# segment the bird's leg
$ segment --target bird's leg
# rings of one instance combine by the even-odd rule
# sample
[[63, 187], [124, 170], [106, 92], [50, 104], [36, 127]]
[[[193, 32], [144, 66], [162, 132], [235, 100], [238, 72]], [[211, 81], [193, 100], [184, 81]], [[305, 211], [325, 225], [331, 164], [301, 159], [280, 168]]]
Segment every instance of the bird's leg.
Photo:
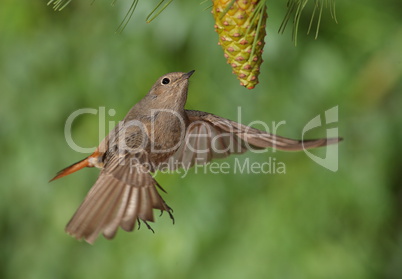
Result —
[[147, 221], [143, 220], [141, 221], [146, 225], [148, 229], [152, 231], [154, 233], [155, 233], [151, 226], [149, 225]]
[[172, 220], [172, 223], [175, 224], [175, 220], [173, 214], [173, 209], [166, 205], [167, 206], [167, 210], [161, 210], [160, 215], [160, 217], [163, 215], [164, 211], [167, 211], [171, 220]]
[[167, 211], [171, 220], [172, 220], [172, 223], [175, 224], [175, 220], [173, 215], [173, 211], [169, 206], [169, 210]]

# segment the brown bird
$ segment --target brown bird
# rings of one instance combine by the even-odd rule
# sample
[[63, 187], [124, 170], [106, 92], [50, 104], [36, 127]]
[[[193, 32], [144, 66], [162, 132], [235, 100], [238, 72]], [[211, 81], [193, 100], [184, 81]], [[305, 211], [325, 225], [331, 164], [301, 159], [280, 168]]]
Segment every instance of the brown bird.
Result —
[[84, 239], [89, 243], [93, 243], [101, 232], [108, 239], [113, 239], [119, 226], [125, 231], [132, 231], [137, 220], [142, 221], [150, 228], [146, 221], [154, 221], [153, 209], [165, 210], [173, 220], [172, 211], [159, 194], [156, 187], [164, 191], [151, 174], [162, 168], [172, 170], [179, 168], [189, 168], [195, 164], [207, 164], [211, 159], [227, 157], [231, 154], [241, 154], [248, 150], [272, 148], [290, 151], [294, 151], [324, 146], [340, 142], [340, 138], [305, 140], [293, 140], [268, 133], [204, 112], [184, 109], [187, 97], [189, 78], [194, 71], [186, 73], [176, 72], [167, 74], [159, 78], [145, 97], [130, 110], [126, 116], [100, 144], [92, 155], [60, 171], [51, 181], [55, 180], [86, 167], [96, 167], [101, 169], [100, 175], [83, 202], [67, 225], [66, 232], [78, 239]]

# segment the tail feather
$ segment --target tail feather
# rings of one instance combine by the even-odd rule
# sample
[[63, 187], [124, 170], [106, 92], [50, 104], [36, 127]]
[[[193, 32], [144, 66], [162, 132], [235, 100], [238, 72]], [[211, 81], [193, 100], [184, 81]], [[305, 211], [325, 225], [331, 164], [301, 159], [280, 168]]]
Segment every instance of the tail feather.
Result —
[[62, 177], [66, 176], [79, 170], [85, 167], [88, 167], [89, 165], [88, 157], [63, 169], [57, 173], [55, 177], [52, 178], [49, 182], [53, 181]]

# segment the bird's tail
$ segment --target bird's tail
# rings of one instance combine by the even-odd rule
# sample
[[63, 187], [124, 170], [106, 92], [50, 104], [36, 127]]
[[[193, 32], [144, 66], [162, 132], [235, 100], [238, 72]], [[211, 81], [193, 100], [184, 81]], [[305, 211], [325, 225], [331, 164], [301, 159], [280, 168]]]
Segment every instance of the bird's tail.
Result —
[[88, 157], [67, 167], [58, 172], [55, 177], [52, 178], [49, 182], [53, 181], [62, 177], [66, 176], [79, 170], [83, 168], [88, 167], [90, 166], [89, 162], [89, 158], [91, 157]]

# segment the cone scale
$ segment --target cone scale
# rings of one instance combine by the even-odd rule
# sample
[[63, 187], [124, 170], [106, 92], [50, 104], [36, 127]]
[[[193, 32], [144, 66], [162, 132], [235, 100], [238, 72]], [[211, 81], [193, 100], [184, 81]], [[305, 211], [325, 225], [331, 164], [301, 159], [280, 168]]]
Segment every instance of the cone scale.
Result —
[[215, 20], [215, 30], [219, 36], [219, 44], [223, 48], [225, 57], [232, 68], [234, 73], [240, 81], [241, 85], [249, 89], [253, 89], [258, 83], [258, 78], [260, 71], [260, 66], [263, 62], [262, 57], [263, 48], [265, 44], [264, 39], [266, 32], [265, 27], [267, 16], [265, 1], [255, 0], [213, 0], [213, 8], [212, 13]]

